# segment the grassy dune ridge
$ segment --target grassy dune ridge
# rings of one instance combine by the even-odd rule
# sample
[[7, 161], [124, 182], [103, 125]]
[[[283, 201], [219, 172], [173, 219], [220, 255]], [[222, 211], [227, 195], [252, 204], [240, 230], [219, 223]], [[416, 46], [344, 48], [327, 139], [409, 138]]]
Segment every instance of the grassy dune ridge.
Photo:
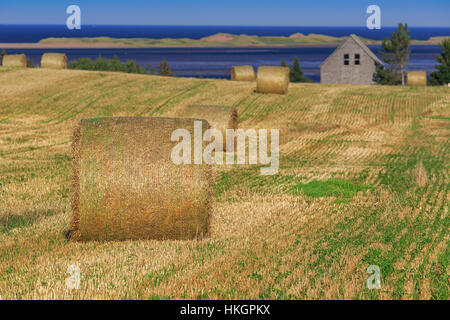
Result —
[[[219, 33], [198, 40], [187, 38], [165, 38], [161, 39], [141, 38], [121, 38], [103, 37], [81, 38], [49, 38], [39, 41], [39, 44], [74, 43], [85, 44], [110, 44], [131, 47], [152, 47], [157, 46], [161, 47], [168, 46], [227, 46], [285, 46], [308, 45], [338, 45], [347, 39], [347, 37], [337, 37], [319, 34], [311, 34], [305, 35], [301, 33], [294, 34], [288, 37], [282, 36], [252, 36], [243, 34], [239, 35], [224, 33]], [[431, 37], [427, 40], [412, 40], [411, 44], [438, 44], [448, 37]], [[364, 38], [360, 39], [367, 45], [381, 44], [381, 41]]]
[[[242, 299], [448, 299], [450, 246], [449, 227], [450, 90], [445, 87], [393, 87], [305, 84], [292, 84], [287, 95], [262, 95], [254, 92], [254, 84], [217, 80], [176, 78], [68, 70], [16, 69], [0, 68], [0, 296], [4, 299], [94, 298], [117, 299], [215, 299], [219, 298]], [[280, 172], [273, 176], [260, 176], [258, 167], [242, 166], [216, 167], [215, 198], [209, 238], [199, 241], [143, 241], [71, 243], [64, 236], [70, 220], [71, 135], [76, 122], [82, 117], [170, 115], [172, 109], [182, 104], [211, 104], [234, 105], [239, 111], [241, 128], [280, 128]], [[378, 291], [366, 289], [366, 270], [369, 265], [379, 265], [382, 272], [382, 289]], [[82, 273], [81, 291], [66, 290], [67, 266], [78, 263]]]
[[[219, 33], [199, 39], [181, 38], [165, 38], [161, 39], [143, 38], [123, 38], [101, 37], [67, 38], [49, 38], [43, 39], [36, 43], [1, 43], [0, 47], [7, 48], [140, 48], [163, 47], [259, 47], [302, 46], [337, 46], [348, 38], [346, 37], [336, 37], [319, 34], [311, 34], [305, 35], [301, 33], [297, 33], [288, 37], [282, 36], [251, 36], [243, 34], [239, 35], [224, 33]], [[442, 36], [440, 37], [431, 37], [427, 40], [412, 40], [410, 44], [417, 45], [437, 45], [450, 36]], [[364, 38], [360, 38], [366, 45], [372, 45], [381, 44], [381, 41]]]

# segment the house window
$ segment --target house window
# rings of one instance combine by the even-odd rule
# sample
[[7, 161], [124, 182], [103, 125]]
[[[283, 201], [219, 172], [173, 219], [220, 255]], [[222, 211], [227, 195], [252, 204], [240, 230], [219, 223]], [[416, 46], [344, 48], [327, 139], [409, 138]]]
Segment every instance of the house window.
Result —
[[344, 54], [344, 65], [349, 65], [349, 61], [350, 57], [349, 59], [349, 54]]
[[354, 61], [355, 65], [360, 65], [360, 54], [355, 54], [355, 63]]

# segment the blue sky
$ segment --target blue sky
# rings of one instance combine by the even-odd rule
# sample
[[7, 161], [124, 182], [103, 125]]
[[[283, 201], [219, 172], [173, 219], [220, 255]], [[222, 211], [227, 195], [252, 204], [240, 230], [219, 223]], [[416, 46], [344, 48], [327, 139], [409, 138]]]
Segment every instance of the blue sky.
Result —
[[450, 0], [366, 0], [235, 0], [129, 0], [125, 1], [111, 0], [0, 0], [0, 24], [64, 24], [67, 18], [66, 9], [69, 5], [78, 4], [82, 10], [82, 24], [139, 25], [245, 25], [268, 26], [364, 26], [367, 18], [366, 9], [369, 5], [380, 5], [382, 16], [382, 26], [393, 26], [400, 22], [406, 22], [411, 26], [450, 26]]

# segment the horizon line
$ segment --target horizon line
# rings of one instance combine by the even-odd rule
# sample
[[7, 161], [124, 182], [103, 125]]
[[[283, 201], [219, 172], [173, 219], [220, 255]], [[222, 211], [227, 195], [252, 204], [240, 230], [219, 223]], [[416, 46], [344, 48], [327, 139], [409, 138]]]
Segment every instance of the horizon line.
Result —
[[[272, 27], [276, 28], [291, 27], [303, 28], [304, 27], [309, 28], [313, 27], [330, 28], [366, 28], [366, 26], [355, 26], [350, 25], [346, 26], [330, 25], [209, 25], [179, 24], [154, 24], [156, 25], [148, 24], [90, 24], [86, 23], [81, 26], [112, 26], [116, 27], [121, 26], [128, 27], [126, 26], [135, 27], [199, 27]], [[46, 26], [66, 26], [65, 24], [33, 23], [0, 23], [0, 26], [35, 26], [39, 25]], [[408, 24], [408, 27], [419, 28], [450, 28], [450, 26], [417, 26]], [[399, 25], [388, 25], [379, 29], [396, 27]], [[373, 31], [378, 31], [376, 30], [370, 30]]]

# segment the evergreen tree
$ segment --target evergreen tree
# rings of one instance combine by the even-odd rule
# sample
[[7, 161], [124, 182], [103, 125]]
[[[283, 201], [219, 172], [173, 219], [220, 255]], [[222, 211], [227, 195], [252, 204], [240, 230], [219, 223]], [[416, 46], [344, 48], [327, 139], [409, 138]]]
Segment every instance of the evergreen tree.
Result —
[[435, 60], [441, 64], [434, 67], [439, 71], [432, 72], [430, 76], [430, 83], [433, 85], [442, 85], [450, 83], [450, 39], [445, 39], [440, 45], [442, 51], [440, 55], [436, 57]]
[[132, 60], [128, 60], [125, 64], [125, 72], [130, 73], [139, 73], [139, 67], [136, 62], [137, 61]]
[[31, 60], [29, 59], [26, 60], [27, 66], [27, 68], [35, 68], [35, 66]]
[[285, 60], [282, 60], [281, 65], [283, 67], [287, 67], [287, 64]]
[[299, 60], [296, 56], [293, 61], [293, 64], [290, 69], [290, 81], [293, 82], [312, 82], [308, 78], [304, 76], [303, 70], [301, 68]]
[[172, 76], [172, 74], [171, 69], [166, 60], [167, 59], [163, 59], [161, 63], [158, 68], [158, 71], [159, 75], [164, 76]]
[[400, 73], [396, 72], [396, 70], [392, 69], [392, 67], [385, 68], [383, 65], [377, 65], [376, 67], [376, 71], [374, 75], [374, 80], [377, 84], [384, 85], [400, 85], [401, 83], [401, 77]]
[[148, 65], [146, 69], [147, 69], [147, 70], [150, 75], [154, 75], [155, 73], [155, 71], [151, 65]]
[[100, 54], [99, 56], [95, 62], [94, 70], [105, 71], [107, 71], [111, 69], [111, 66], [109, 61], [101, 56]]
[[69, 69], [89, 70], [95, 70], [95, 62], [94, 62], [89, 58], [79, 58], [81, 59], [71, 61], [69, 65]]
[[6, 51], [4, 49], [1, 51], [0, 60], [0, 67], [2, 64], [3, 58], [6, 54]]
[[125, 69], [123, 64], [121, 62], [117, 55], [114, 55], [113, 59], [111, 60], [110, 67], [111, 68], [110, 71], [120, 72], [124, 72]]
[[409, 46], [411, 38], [409, 34], [409, 30], [407, 28], [407, 24], [402, 24], [400, 23], [396, 31], [392, 33], [390, 39], [385, 38], [382, 43], [382, 47], [384, 51], [380, 51], [380, 53], [383, 57], [383, 61], [390, 66], [382, 72], [381, 68], [377, 68], [377, 73], [374, 78], [379, 80], [379, 83], [394, 81], [394, 83], [399, 76], [402, 85], [406, 85], [406, 69], [410, 56], [410, 50]]

